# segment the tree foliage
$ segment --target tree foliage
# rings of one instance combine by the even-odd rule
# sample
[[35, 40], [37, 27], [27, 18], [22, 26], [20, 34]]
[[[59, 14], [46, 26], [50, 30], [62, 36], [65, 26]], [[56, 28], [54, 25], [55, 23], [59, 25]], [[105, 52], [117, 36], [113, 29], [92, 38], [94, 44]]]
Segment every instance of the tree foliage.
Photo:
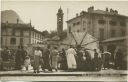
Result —
[[55, 37], [53, 36], [57, 36], [57, 31], [51, 31], [50, 36], [50, 38]]
[[64, 30], [61, 35], [58, 35], [57, 31], [51, 31], [50, 33], [46, 30], [42, 32], [44, 37], [47, 38], [52, 38], [56, 36], [59, 36], [61, 40], [62, 39], [63, 39], [67, 37], [67, 30]]
[[45, 38], [49, 38], [50, 37], [50, 33], [46, 30], [42, 32], [42, 33]]
[[60, 39], [65, 39], [67, 36], [67, 30], [64, 30], [60, 36]]

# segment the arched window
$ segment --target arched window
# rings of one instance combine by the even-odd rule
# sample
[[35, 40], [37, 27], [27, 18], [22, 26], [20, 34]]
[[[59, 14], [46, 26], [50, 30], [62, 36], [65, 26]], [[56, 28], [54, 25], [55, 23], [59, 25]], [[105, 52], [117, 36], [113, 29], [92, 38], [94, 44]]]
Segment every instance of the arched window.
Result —
[[23, 34], [23, 30], [20, 31], [20, 35], [22, 38]]
[[116, 35], [116, 30], [111, 30], [111, 37], [115, 37]]
[[104, 40], [104, 29], [102, 28], [99, 29], [100, 38], [98, 39], [103, 40]]
[[86, 29], [87, 28], [83, 28], [84, 32]]
[[117, 22], [115, 21], [109, 21], [109, 24], [113, 26], [116, 26]]
[[126, 35], [126, 31], [122, 29], [121, 30], [121, 36], [125, 36]]
[[15, 36], [15, 29], [12, 30], [12, 35]]
[[120, 26], [126, 26], [125, 20], [124, 22], [120, 22]]
[[23, 45], [23, 38], [20, 38], [20, 44]]
[[101, 24], [105, 24], [105, 20], [98, 20], [98, 23]]

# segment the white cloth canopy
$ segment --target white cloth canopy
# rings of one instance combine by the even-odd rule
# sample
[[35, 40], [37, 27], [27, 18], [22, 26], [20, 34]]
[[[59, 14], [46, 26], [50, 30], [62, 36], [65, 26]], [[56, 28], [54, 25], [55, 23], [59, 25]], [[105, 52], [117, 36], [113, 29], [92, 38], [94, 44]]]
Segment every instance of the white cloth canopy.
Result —
[[[76, 45], [76, 40], [78, 45], [80, 44], [83, 47], [88, 49], [91, 49], [89, 51], [91, 54], [94, 54], [94, 51], [92, 50], [97, 49], [98, 52], [99, 52], [99, 41], [96, 38], [89, 34], [84, 32], [72, 32], [73, 35], [68, 36], [65, 40], [62, 42], [63, 44], [67, 44], [67, 45]], [[94, 57], [93, 55], [91, 56]], [[83, 42], [81, 43], [81, 41]], [[83, 41], [82, 40], [83, 40]], [[81, 43], [81, 44], [80, 43]]]
[[[77, 41], [78, 44], [82, 45], [84, 47], [89, 49], [92, 49], [93, 50], [93, 49], [97, 49], [98, 48], [98, 40], [94, 37], [92, 35], [89, 34], [88, 33], [85, 35], [85, 32], [72, 32], [73, 36], [71, 35], [66, 38], [65, 40], [62, 42], [63, 44], [67, 44], [67, 45], [76, 45], [76, 41]], [[83, 39], [83, 42], [81, 43], [82, 39]], [[74, 38], [73, 37], [74, 36]], [[85, 36], [85, 37], [84, 37]], [[75, 40], [76, 40], [76, 41]], [[81, 44], [80, 43], [81, 43]]]

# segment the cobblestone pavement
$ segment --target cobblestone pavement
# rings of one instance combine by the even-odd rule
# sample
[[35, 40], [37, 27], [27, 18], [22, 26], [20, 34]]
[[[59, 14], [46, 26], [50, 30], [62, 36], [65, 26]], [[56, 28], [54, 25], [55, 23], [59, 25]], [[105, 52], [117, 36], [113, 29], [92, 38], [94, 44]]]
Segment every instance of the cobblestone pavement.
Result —
[[[110, 81], [127, 81], [127, 74], [128, 74], [127, 70], [116, 70], [111, 69], [107, 70], [102, 70], [98, 72], [67, 72], [63, 71], [55, 72], [50, 73], [52, 72], [46, 72], [48, 73], [41, 72], [39, 73], [40, 75], [37, 74], [33, 76], [34, 72], [33, 74], [33, 71], [4, 71], [0, 72], [1, 78], [0, 76], [0, 80], [12, 80], [23, 81], [21, 80], [30, 81], [63, 81], [61, 80], [70, 81], [107, 81], [105, 80]], [[14, 74], [24, 74], [21, 76], [10, 76], [12, 75], [16, 75]], [[11, 74], [11, 75], [3, 76], [2, 75], [5, 74]], [[25, 74], [31, 74], [28, 76], [29, 75], [25, 76]], [[52, 76], [48, 76], [51, 74], [53, 74]], [[44, 76], [46, 75], [44, 74], [50, 74], [48, 75]], [[76, 76], [79, 75], [81, 76]], [[56, 76], [57, 75], [59, 76]]]
[[123, 82], [121, 81], [127, 81], [127, 76], [115, 76], [117, 77], [113, 76], [7, 76], [5, 77], [0, 77], [0, 80], [5, 80], [3, 81], [7, 80], [5, 81], [10, 80], [14, 81], [12, 80], [19, 81], [24, 81], [22, 80], [27, 81], [64, 81], [62, 80], [67, 81], [117, 81], [115, 82], [119, 81]]
[[[60, 70], [57, 72], [44, 72], [42, 71], [38, 74], [128, 74], [128, 70], [118, 70], [110, 69], [106, 69], [108, 70], [95, 71], [91, 72], [93, 71], [90, 72], [86, 71], [79, 72], [81, 71], [67, 72]], [[0, 71], [0, 75], [5, 74], [33, 74], [33, 70], [27, 71], [22, 71], [17, 70], [13, 71]]]

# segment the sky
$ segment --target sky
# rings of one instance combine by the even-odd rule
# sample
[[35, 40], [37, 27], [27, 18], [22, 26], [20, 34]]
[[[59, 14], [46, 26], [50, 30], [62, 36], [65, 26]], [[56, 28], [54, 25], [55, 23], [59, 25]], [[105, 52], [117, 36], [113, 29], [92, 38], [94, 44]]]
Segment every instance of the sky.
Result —
[[[63, 0], [50, 1], [44, 0], [46, 1], [36, 0], [17, 0], [19, 1], [13, 0], [6, 0], [2, 1], [2, 10], [13, 10], [18, 13], [18, 14], [25, 23], [29, 23], [31, 19], [31, 21], [32, 25], [37, 29], [41, 31], [48, 30], [49, 32], [53, 30], [57, 30], [57, 15], [56, 17], [57, 12], [61, 5], [61, 7], [64, 13], [64, 29], [68, 28], [67, 27], [66, 21], [76, 16], [76, 13], [80, 13], [82, 10], [87, 11], [87, 8], [91, 6], [94, 6], [95, 11], [96, 10], [98, 9], [105, 10], [106, 7], [110, 8], [108, 9], [113, 8], [114, 10], [118, 10], [118, 13], [124, 15], [128, 16], [128, 1], [91, 1], [93, 0], [87, 1], [61, 1]], [[67, 15], [67, 11], [68, 9], [68, 13]]]

